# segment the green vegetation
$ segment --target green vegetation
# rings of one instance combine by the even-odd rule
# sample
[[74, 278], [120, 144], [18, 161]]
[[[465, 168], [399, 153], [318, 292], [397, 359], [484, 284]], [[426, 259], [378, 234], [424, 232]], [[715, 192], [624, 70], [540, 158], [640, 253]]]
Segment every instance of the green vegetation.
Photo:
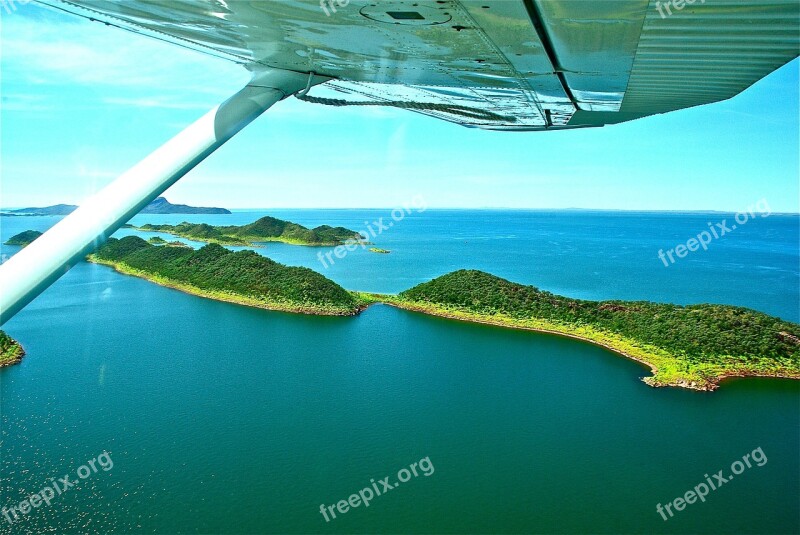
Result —
[[175, 240], [177, 241], [173, 241], [166, 243], [166, 246], [171, 247], [178, 247], [187, 248], [191, 249], [192, 247], [187, 244], [183, 242], [179, 241]]
[[25, 353], [25, 352], [21, 345], [4, 332], [0, 330], [0, 367], [7, 366], [20, 362]]
[[369, 250], [370, 252], [382, 254], [386, 254], [390, 253], [390, 250], [374, 247], [370, 247]]
[[147, 224], [142, 226], [138, 230], [161, 232], [167, 233], [197, 241], [235, 246], [249, 246], [259, 242], [277, 241], [291, 244], [315, 246], [334, 246], [343, 244], [348, 240], [362, 241], [363, 237], [354, 231], [341, 227], [333, 227], [326, 225], [319, 226], [311, 230], [298, 224], [266, 216], [250, 224], [239, 226], [214, 226], [202, 223], [194, 223], [184, 222], [177, 225], [157, 225]]
[[[800, 378], [800, 326], [759, 312], [740, 307], [707, 304], [685, 306], [633, 301], [591, 301], [566, 298], [529, 286], [517, 284], [480, 271], [461, 270], [440, 277], [395, 295], [384, 295], [350, 292], [318, 273], [306, 268], [287, 267], [250, 251], [232, 252], [217, 244], [209, 244], [197, 251], [184, 246], [158, 247], [132, 236], [118, 240], [112, 238], [90, 257], [92, 261], [113, 266], [120, 271], [201, 296], [263, 308], [313, 314], [352, 315], [373, 303], [383, 302], [406, 309], [460, 320], [546, 332], [578, 338], [605, 347], [649, 366], [654, 374], [644, 380], [652, 386], [679, 386], [701, 390], [714, 390], [722, 378], [732, 376], [767, 376]], [[254, 232], [254, 226], [272, 222], [259, 220], [247, 231]]]
[[5, 242], [5, 245], [27, 246], [40, 236], [42, 235], [42, 232], [37, 231], [33, 230], [27, 230], [15, 235]]
[[167, 243], [164, 239], [158, 236], [153, 236], [155, 237], [152, 237], [147, 240], [149, 244], [159, 245]]
[[138, 230], [154, 232], [162, 232], [182, 237], [196, 241], [226, 245], [239, 246], [247, 246], [252, 244], [244, 239], [223, 233], [219, 228], [203, 223], [196, 224], [185, 222], [177, 225], [159, 225], [147, 224], [138, 228]]
[[399, 307], [450, 318], [561, 334], [591, 341], [648, 365], [655, 375], [644, 380], [654, 386], [680, 386], [704, 390], [715, 390], [720, 379], [730, 376], [774, 376], [800, 378], [800, 325], [742, 307], [708, 304], [684, 306], [647, 302], [615, 301], [590, 301], [566, 298], [528, 286], [517, 284], [480, 271], [460, 270], [419, 285], [396, 296], [373, 296], [358, 294], [362, 300], [380, 300]]
[[355, 298], [340, 286], [314, 271], [307, 268], [285, 266], [251, 251], [232, 252], [217, 244], [209, 244], [198, 250], [184, 247], [156, 247], [135, 235], [119, 239], [111, 238], [89, 257], [90, 261], [113, 266], [119, 271], [144, 278], [160, 284], [205, 297], [268, 309], [324, 315], [350, 315], [358, 313], [359, 307]]

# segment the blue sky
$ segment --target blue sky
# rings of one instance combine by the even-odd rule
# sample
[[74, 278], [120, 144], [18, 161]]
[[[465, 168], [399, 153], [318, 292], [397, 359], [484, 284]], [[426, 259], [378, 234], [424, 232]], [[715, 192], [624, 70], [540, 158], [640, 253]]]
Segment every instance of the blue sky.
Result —
[[[604, 128], [556, 132], [507, 133], [469, 129], [402, 110], [379, 108], [331, 108], [292, 100], [282, 101], [165, 193], [173, 202], [241, 208], [254, 207], [389, 207], [401, 205], [421, 194], [430, 207], [584, 208], [662, 210], [740, 210], [765, 198], [773, 211], [799, 212], [800, 204], [798, 60], [793, 62], [729, 101]], [[1, 142], [0, 206], [12, 207], [81, 202], [248, 81], [247, 73], [239, 65], [27, 4], [11, 14], [3, 13], [0, 37]]]

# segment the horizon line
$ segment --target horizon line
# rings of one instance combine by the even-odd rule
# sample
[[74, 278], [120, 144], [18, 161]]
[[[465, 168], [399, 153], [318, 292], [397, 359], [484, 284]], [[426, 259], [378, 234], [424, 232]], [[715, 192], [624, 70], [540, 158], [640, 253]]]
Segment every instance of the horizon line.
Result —
[[[559, 208], [537, 207], [457, 207], [435, 206], [427, 206], [424, 211], [433, 210], [472, 211], [555, 211], [634, 212], [669, 213], [709, 213], [732, 214], [743, 212], [743, 210], [697, 209], [648, 209], [626, 208], [585, 208], [579, 207]], [[231, 211], [257, 211], [280, 210], [391, 210], [403, 207], [397, 206], [377, 206], [375, 207], [258, 207], [226, 208]], [[756, 214], [767, 213], [771, 215], [800, 215], [800, 212], [786, 211], [773, 211], [769, 212], [755, 212]]]
[[[693, 213], [716, 214], [736, 214], [746, 210], [696, 209], [657, 209], [623, 208], [596, 208], [574, 207], [561, 208], [541, 207], [495, 207], [491, 206], [477, 207], [468, 207], [427, 206], [423, 211], [433, 210], [450, 211], [552, 211], [573, 212], [627, 212], [650, 213]], [[243, 212], [248, 211], [293, 210], [337, 210], [341, 211], [364, 210], [394, 210], [402, 206], [346, 207], [240, 207], [198, 206], [188, 205], [197, 208], [222, 208], [231, 211]], [[0, 207], [0, 215], [8, 215], [4, 212], [29, 208], [45, 208], [59, 205], [71, 205], [68, 203], [59, 203], [55, 205], [50, 205], [34, 207], [28, 205], [17, 207]], [[771, 215], [800, 215], [800, 211], [771, 211], [769, 212], [754, 212], [758, 214], [765, 213]], [[179, 214], [140, 214], [135, 215], [177, 215]], [[224, 214], [183, 214], [187, 215], [226, 215]]]

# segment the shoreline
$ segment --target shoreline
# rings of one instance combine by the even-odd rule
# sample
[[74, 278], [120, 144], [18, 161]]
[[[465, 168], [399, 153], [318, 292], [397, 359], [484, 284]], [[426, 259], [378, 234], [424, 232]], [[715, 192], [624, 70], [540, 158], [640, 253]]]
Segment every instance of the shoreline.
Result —
[[150, 281], [161, 286], [181, 291], [188, 294], [223, 302], [267, 310], [311, 315], [332, 316], [353, 316], [359, 314], [365, 307], [358, 306], [354, 311], [340, 310], [309, 306], [264, 301], [254, 298], [232, 293], [202, 289], [192, 285], [157, 276], [131, 267], [124, 263], [102, 260], [92, 254], [87, 257], [88, 262], [111, 267], [119, 273], [133, 276]]
[[0, 356], [0, 368], [11, 366], [21, 362], [26, 353], [21, 344], [13, 338], [9, 337], [11, 346], [5, 350]]
[[599, 347], [640, 364], [648, 369], [652, 375], [640, 379], [650, 387], [677, 387], [690, 390], [711, 392], [719, 388], [721, 380], [736, 377], [764, 377], [800, 380], [800, 372], [788, 369], [766, 372], [755, 369], [727, 367], [723, 364], [713, 363], [697, 365], [692, 370], [680, 357], [660, 348], [647, 346], [613, 333], [597, 330], [588, 326], [580, 327], [566, 326], [535, 318], [519, 319], [501, 315], [488, 316], [429, 303], [419, 303], [405, 300], [396, 295], [349, 291], [357, 303], [356, 308], [347, 311], [265, 301], [241, 295], [203, 289], [138, 270], [120, 262], [102, 260], [91, 254], [86, 259], [93, 263], [112, 267], [119, 273], [133, 276], [192, 295], [228, 303], [274, 311], [325, 316], [355, 316], [375, 304], [382, 304], [409, 311], [442, 318], [497, 327], [535, 332], [568, 338]]
[[[636, 362], [649, 369], [652, 375], [641, 378], [642, 382], [654, 388], [673, 387], [706, 392], [717, 390], [723, 380], [736, 377], [758, 377], [800, 380], [800, 373], [786, 372], [765, 373], [754, 370], [718, 370], [706, 377], [677, 377], [667, 380], [659, 377], [660, 367], [653, 361], [675, 359], [676, 357], [656, 348], [652, 352], [620, 337], [620, 345], [627, 345], [637, 350], [638, 355], [629, 350], [614, 345], [614, 341], [607, 339], [618, 335], [611, 333], [596, 333], [606, 338], [602, 340], [568, 330], [542, 320], [531, 319], [532, 322], [542, 322], [541, 326], [520, 324], [518, 320], [509, 317], [497, 316], [493, 318], [463, 311], [453, 311], [437, 305], [415, 303], [403, 300], [389, 294], [358, 294], [372, 300], [372, 304], [383, 304], [397, 308], [436, 317], [469, 323], [474, 323], [510, 329], [542, 333], [572, 339], [603, 348], [623, 357]], [[665, 353], [659, 356], [658, 351]]]

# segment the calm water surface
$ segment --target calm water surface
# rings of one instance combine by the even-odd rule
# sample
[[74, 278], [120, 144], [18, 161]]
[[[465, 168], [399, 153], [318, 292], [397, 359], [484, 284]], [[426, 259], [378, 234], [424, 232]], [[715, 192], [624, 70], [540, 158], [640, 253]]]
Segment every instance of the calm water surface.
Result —
[[[376, 305], [357, 318], [322, 318], [261, 311], [197, 298], [86, 263], [79, 265], [5, 326], [29, 351], [22, 364], [0, 371], [2, 411], [2, 506], [14, 505], [99, 455], [108, 450], [115, 466], [92, 475], [12, 526], [0, 520], [0, 532], [234, 533], [627, 532], [779, 533], [800, 532], [800, 382], [762, 379], [731, 380], [713, 394], [649, 388], [639, 380], [648, 370], [600, 348], [563, 338], [443, 320]], [[564, 212], [479, 212], [431, 210], [408, 217], [372, 241], [393, 253], [380, 255], [357, 250], [325, 271], [316, 256], [319, 249], [271, 244], [258, 251], [283, 263], [314, 267], [350, 289], [394, 292], [454, 269], [470, 266], [574, 297], [738, 303], [798, 322], [798, 217], [774, 216], [753, 221], [666, 269], [656, 255], [659, 248], [672, 248], [728, 215]], [[319, 512], [320, 503], [333, 504], [406, 466], [428, 456], [434, 469], [327, 523]], [[656, 504], [668, 502], [760, 447], [769, 461], [747, 470], [666, 522], [656, 513]], [[357, 230], [391, 211], [314, 211], [269, 211], [305, 225], [341, 224]], [[248, 223], [267, 212], [238, 212], [230, 216], [138, 216], [135, 223], [190, 220], [229, 224]], [[47, 229], [57, 218], [2, 218], [1, 240], [28, 228]]]

